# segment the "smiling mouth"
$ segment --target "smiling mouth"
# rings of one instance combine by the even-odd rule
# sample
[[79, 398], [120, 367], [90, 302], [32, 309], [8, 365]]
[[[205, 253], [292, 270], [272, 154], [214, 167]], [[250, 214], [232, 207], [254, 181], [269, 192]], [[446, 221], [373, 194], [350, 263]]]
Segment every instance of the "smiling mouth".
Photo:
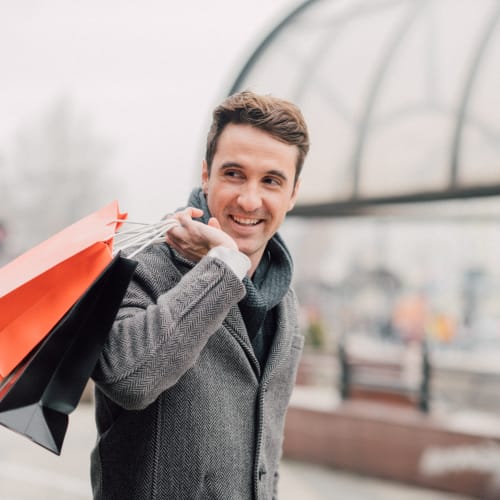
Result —
[[250, 218], [238, 217], [234, 216], [230, 216], [231, 219], [239, 225], [248, 227], [249, 226], [254, 226], [262, 222], [262, 219]]

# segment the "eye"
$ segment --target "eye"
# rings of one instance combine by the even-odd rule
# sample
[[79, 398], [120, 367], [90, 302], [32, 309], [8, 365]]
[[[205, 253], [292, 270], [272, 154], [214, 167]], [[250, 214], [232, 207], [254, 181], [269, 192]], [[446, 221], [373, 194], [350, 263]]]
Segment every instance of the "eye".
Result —
[[280, 186], [282, 185], [282, 181], [280, 178], [274, 177], [265, 177], [263, 180], [264, 183], [273, 186]]
[[233, 170], [227, 169], [228, 170], [224, 170], [224, 176], [230, 178], [242, 178], [243, 176], [241, 172], [237, 170]]

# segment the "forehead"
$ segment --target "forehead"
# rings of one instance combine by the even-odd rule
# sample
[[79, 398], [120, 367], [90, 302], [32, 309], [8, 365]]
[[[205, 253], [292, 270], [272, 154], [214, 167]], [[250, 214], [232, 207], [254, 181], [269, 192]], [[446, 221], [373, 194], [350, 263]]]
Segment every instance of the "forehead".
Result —
[[246, 124], [231, 124], [226, 126], [219, 137], [216, 150], [214, 157], [214, 165], [220, 165], [229, 162], [233, 162], [243, 167], [267, 167], [271, 169], [278, 168], [291, 170], [294, 175], [299, 152], [297, 146], [293, 145], [287, 144], [277, 139], [267, 132]]

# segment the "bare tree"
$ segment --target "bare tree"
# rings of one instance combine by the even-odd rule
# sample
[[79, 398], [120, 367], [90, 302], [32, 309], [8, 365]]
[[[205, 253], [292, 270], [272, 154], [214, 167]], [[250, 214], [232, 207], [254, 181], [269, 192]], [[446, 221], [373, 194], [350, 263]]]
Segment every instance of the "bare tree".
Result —
[[39, 242], [107, 202], [106, 194], [110, 181], [106, 176], [106, 165], [110, 157], [111, 150], [109, 144], [99, 137], [93, 130], [89, 119], [79, 114], [70, 100], [63, 98], [55, 102], [43, 116], [19, 130], [13, 145], [12, 154], [6, 165], [8, 173], [4, 182], [5, 197], [2, 212], [9, 229], [9, 245], [12, 253], [19, 253]]

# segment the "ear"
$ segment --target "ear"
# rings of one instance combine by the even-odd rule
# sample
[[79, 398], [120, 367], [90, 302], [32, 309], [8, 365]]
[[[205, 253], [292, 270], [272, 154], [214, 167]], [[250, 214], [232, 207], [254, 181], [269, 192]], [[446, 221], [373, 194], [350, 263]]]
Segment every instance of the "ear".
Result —
[[202, 176], [201, 174], [202, 189], [205, 195], [208, 193], [208, 183], [209, 177], [208, 166], [206, 160], [203, 160], [202, 167]]
[[294, 208], [296, 200], [298, 195], [300, 184], [300, 179], [298, 179], [294, 186], [293, 190], [288, 209], [288, 211], [292, 210]]

